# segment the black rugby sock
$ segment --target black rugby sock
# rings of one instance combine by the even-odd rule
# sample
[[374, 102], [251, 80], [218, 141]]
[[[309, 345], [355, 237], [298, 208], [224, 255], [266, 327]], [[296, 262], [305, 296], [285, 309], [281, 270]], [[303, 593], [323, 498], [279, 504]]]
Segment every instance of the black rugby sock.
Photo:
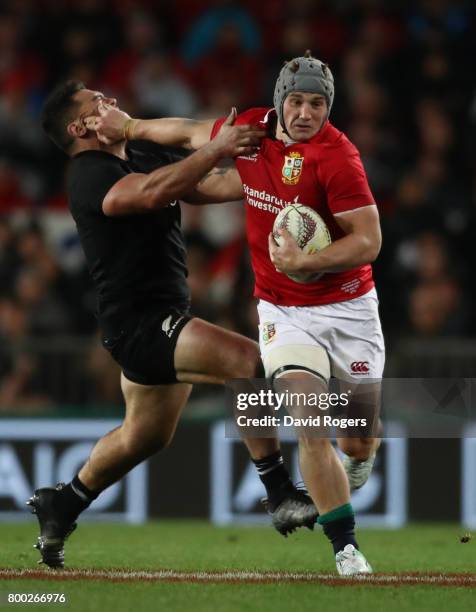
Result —
[[82, 512], [98, 497], [99, 493], [94, 492], [89, 489], [82, 483], [77, 474], [71, 482], [60, 490], [55, 500], [55, 504], [56, 510], [68, 520], [74, 521], [79, 515]]
[[270, 455], [258, 460], [253, 460], [257, 470], [259, 477], [266, 489], [269, 504], [272, 511], [280, 504], [290, 491], [294, 490], [294, 486], [291, 481], [288, 472], [284, 466], [283, 459], [280, 449]]

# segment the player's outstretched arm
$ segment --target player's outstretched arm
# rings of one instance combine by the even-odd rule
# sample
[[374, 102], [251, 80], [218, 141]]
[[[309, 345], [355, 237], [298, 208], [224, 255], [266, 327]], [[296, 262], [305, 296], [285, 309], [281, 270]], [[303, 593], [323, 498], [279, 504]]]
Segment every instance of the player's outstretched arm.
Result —
[[244, 198], [243, 186], [239, 174], [234, 165], [226, 165], [228, 166], [214, 168], [200, 181], [195, 189], [190, 193], [183, 197], [185, 201], [191, 204], [207, 204], [229, 202], [240, 200]]
[[124, 140], [149, 140], [165, 146], [173, 146], [196, 150], [209, 142], [215, 120], [208, 120], [200, 121], [182, 118], [169, 118], [145, 120], [132, 118], [126, 113], [117, 108], [101, 102], [98, 107], [99, 116], [89, 117], [85, 120], [87, 127], [96, 131], [99, 140], [107, 145]]
[[166, 206], [174, 200], [184, 198], [186, 194], [190, 194], [202, 178], [223, 159], [251, 153], [264, 135], [263, 131], [249, 126], [232, 126], [233, 117], [229, 116], [216, 138], [200, 149], [181, 161], [160, 168], [149, 174], [132, 173], [125, 176], [116, 183], [105, 196], [102, 207], [104, 213], [108, 216], [116, 216], [150, 211]]
[[136, 139], [150, 140], [159, 144], [180, 147], [192, 150], [196, 150], [207, 144], [210, 140], [211, 134], [215, 119], [199, 121], [198, 120], [179, 118], [163, 118], [165, 119], [147, 120], [137, 120], [132, 137]]
[[281, 246], [276, 245], [274, 239], [270, 235], [269, 244], [270, 258], [277, 269], [284, 273], [301, 273], [306, 274], [344, 271], [362, 265], [373, 262], [377, 257], [381, 247], [381, 232], [378, 211], [376, 205], [369, 205], [356, 210], [338, 214], [335, 218], [340, 227], [347, 234], [342, 238], [337, 240], [319, 252], [310, 255], [303, 253], [288, 232], [283, 232], [283, 242]]

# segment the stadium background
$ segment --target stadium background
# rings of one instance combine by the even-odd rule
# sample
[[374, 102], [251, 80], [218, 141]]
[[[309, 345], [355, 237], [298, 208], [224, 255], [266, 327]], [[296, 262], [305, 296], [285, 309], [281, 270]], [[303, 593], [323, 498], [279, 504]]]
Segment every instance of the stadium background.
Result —
[[[99, 344], [94, 315], [94, 296], [64, 194], [65, 158], [45, 138], [39, 125], [39, 111], [47, 91], [60, 79], [73, 77], [118, 98], [121, 107], [139, 117], [178, 116], [209, 117], [225, 115], [231, 106], [269, 105], [276, 76], [282, 62], [308, 49], [330, 64], [336, 79], [336, 99], [331, 121], [347, 133], [360, 150], [381, 214], [385, 245], [374, 267], [389, 358], [386, 376], [429, 377], [472, 376], [476, 366], [474, 265], [476, 88], [471, 59], [475, 57], [475, 12], [471, 1], [422, 0], [415, 2], [372, 0], [227, 2], [110, 0], [2, 0], [0, 16], [0, 518], [27, 517], [20, 509], [31, 488], [66, 475], [85, 455], [95, 434], [86, 428], [103, 418], [119, 419], [122, 413], [118, 369]], [[120, 489], [101, 510], [122, 513], [132, 520], [142, 520], [144, 509], [127, 513], [127, 501], [142, 485], [149, 493], [145, 510], [151, 516], [208, 516], [213, 513], [213, 486], [231, 484], [237, 519], [259, 505], [238, 496], [246, 490], [245, 455], [233, 446], [233, 463], [219, 476], [212, 474], [214, 456], [221, 465], [224, 451], [213, 445], [213, 429], [224, 413], [221, 389], [197, 387], [172, 447], [150, 463], [147, 473]], [[194, 314], [255, 338], [256, 315], [242, 220], [241, 203], [218, 207], [182, 207], [189, 251], [188, 255]], [[392, 481], [377, 491], [371, 505], [374, 511], [385, 513], [385, 494], [400, 500], [400, 524], [408, 518], [460, 520], [465, 506], [469, 524], [476, 525], [476, 493], [463, 485], [476, 479], [476, 454], [470, 441], [411, 439], [394, 458]], [[375, 473], [386, 476], [390, 454]], [[51, 440], [51, 421], [55, 418], [56, 440]], [[82, 436], [80, 419], [90, 419]], [[227, 521], [225, 510], [217, 519]]]

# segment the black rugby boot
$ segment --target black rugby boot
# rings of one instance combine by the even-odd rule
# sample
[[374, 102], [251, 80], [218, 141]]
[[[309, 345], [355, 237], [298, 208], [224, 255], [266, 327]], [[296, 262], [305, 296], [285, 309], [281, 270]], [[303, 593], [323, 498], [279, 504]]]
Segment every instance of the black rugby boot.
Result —
[[34, 495], [25, 503], [31, 508], [31, 512], [37, 516], [40, 528], [40, 535], [38, 538], [38, 543], [33, 546], [40, 551], [42, 559], [37, 563], [43, 563], [52, 568], [60, 569], [64, 567], [64, 542], [77, 526], [76, 522], [72, 521], [59, 513], [55, 506], [55, 499], [64, 486], [64, 483], [60, 483], [54, 487], [48, 487], [35, 490]]
[[287, 483], [283, 488], [283, 492], [281, 500], [277, 503], [272, 503], [267, 497], [261, 500], [266, 510], [271, 516], [273, 525], [277, 531], [286, 537], [289, 533], [293, 533], [298, 527], [306, 527], [311, 530], [313, 530], [318, 516], [318, 512], [311, 498], [305, 489], [297, 488], [294, 484]]

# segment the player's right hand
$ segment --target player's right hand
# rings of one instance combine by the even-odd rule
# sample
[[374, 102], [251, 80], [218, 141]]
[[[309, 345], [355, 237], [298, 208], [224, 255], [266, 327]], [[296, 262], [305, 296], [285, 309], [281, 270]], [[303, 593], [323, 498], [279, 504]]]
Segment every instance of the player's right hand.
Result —
[[124, 127], [127, 120], [131, 118], [128, 114], [118, 108], [100, 101], [98, 108], [99, 115], [95, 116], [85, 117], [84, 122], [87, 128], [96, 132], [99, 141], [107, 145], [111, 145], [124, 139]]
[[222, 157], [228, 157], [232, 158], [241, 155], [250, 155], [256, 152], [260, 145], [262, 138], [266, 135], [266, 131], [256, 126], [250, 125], [233, 125], [236, 118], [236, 108], [233, 107], [227, 118], [224, 122], [213, 142], [215, 146], [219, 149]]

